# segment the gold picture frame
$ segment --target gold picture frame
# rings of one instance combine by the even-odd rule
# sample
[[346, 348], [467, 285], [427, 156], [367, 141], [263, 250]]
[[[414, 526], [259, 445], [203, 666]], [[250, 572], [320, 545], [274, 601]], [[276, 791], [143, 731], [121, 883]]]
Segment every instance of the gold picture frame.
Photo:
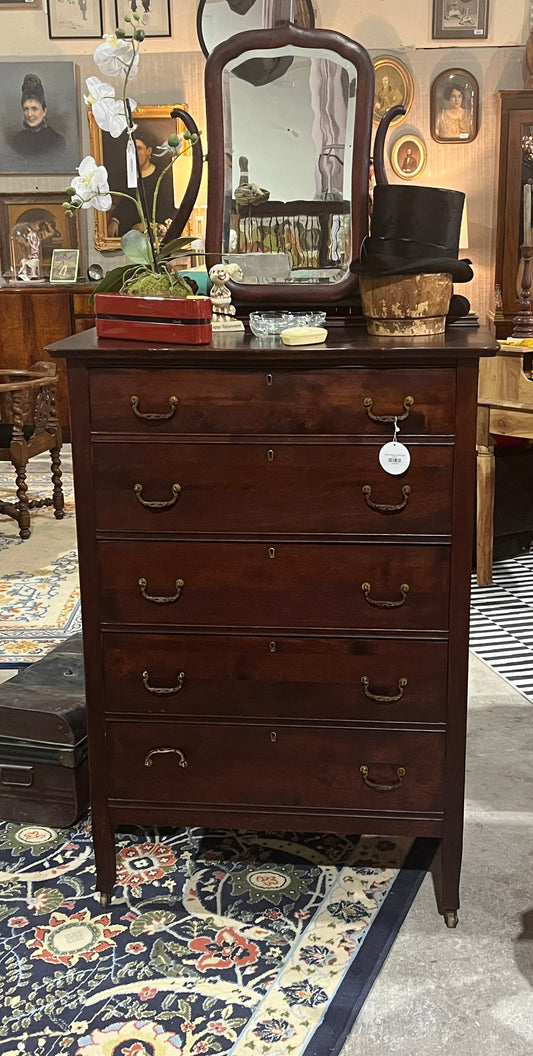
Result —
[[[98, 165], [104, 165], [108, 171], [110, 192], [128, 191], [126, 180], [126, 170], [125, 153], [127, 139], [126, 132], [116, 139], [99, 128], [89, 107], [88, 114], [90, 141], [90, 152]], [[171, 111], [177, 107], [188, 112], [188, 105], [183, 103], [175, 103], [170, 105], [138, 106], [132, 115], [135, 123], [141, 132], [145, 127], [156, 136], [158, 143], [163, 143], [170, 134], [183, 132], [184, 127], [180, 119], [171, 117]], [[95, 210], [95, 248], [100, 251], [115, 251], [121, 248], [120, 238], [111, 236], [108, 231], [108, 221], [112, 213]], [[174, 190], [174, 202], [179, 204], [186, 188], [191, 170], [191, 151], [189, 150], [173, 168]], [[168, 164], [168, 157], [161, 159], [162, 166]]]
[[79, 261], [79, 250], [75, 249], [55, 249], [52, 254], [52, 259], [50, 271], [50, 284], [74, 283], [77, 282]]
[[391, 121], [391, 126], [395, 125], [404, 120], [412, 106], [414, 95], [414, 83], [412, 74], [406, 65], [394, 56], [390, 55], [381, 55], [373, 60], [375, 75], [375, 83], [373, 121], [377, 124], [385, 114], [395, 105], [402, 105], [405, 109], [405, 115], [400, 115]]
[[394, 142], [391, 149], [390, 160], [393, 171], [400, 179], [409, 180], [414, 179], [422, 173], [427, 163], [427, 148], [421, 137], [413, 134], [405, 134]]

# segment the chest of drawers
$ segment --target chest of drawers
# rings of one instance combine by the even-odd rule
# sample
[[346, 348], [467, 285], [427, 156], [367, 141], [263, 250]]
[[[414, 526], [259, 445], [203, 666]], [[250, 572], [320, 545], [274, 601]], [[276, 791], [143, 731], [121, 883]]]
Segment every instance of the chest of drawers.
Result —
[[[93, 816], [98, 888], [106, 905], [115, 881], [114, 829], [123, 824], [195, 825], [429, 836], [441, 839], [442, 881], [438, 907], [451, 927], [457, 919], [462, 838], [469, 590], [474, 504], [475, 411], [478, 358], [497, 349], [484, 331], [403, 342], [338, 329], [322, 348], [262, 348], [259, 340], [230, 333], [202, 350], [97, 340], [92, 330], [58, 343], [47, 351], [68, 361], [80, 563]], [[412, 459], [400, 477], [386, 474], [378, 460], [381, 447], [392, 438], [395, 418]]]

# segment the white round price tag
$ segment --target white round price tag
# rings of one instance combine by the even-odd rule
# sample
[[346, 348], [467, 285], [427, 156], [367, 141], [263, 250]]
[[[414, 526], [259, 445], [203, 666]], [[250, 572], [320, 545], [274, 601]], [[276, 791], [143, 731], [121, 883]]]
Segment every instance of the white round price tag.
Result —
[[392, 441], [385, 444], [379, 451], [379, 461], [382, 468], [388, 473], [392, 475], [400, 475], [410, 466], [410, 454], [407, 448], [400, 442]]

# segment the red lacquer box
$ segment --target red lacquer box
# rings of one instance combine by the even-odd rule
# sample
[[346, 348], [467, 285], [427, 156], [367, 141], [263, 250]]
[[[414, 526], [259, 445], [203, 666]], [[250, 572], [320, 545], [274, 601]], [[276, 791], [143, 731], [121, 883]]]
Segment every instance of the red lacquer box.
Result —
[[206, 344], [211, 342], [212, 334], [211, 320], [212, 306], [210, 298], [204, 296], [178, 297], [174, 298], [130, 296], [126, 294], [103, 294], [95, 294], [96, 329], [98, 337], [175, 344]]

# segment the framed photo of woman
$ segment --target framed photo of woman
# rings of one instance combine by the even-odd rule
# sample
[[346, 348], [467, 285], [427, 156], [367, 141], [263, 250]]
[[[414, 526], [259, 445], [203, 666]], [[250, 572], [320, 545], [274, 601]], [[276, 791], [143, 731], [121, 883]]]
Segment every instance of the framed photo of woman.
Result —
[[[168, 165], [170, 158], [158, 151], [170, 134], [183, 131], [183, 126], [179, 119], [169, 116], [176, 106], [188, 111], [187, 104], [177, 103], [172, 105], [138, 106], [132, 115], [136, 126], [134, 136], [148, 208], [151, 212], [154, 189], [161, 171]], [[115, 139], [99, 128], [89, 107], [90, 150], [98, 165], [104, 165], [107, 171], [110, 193], [119, 192], [135, 197], [135, 189], [128, 188], [126, 172], [126, 153], [127, 137], [126, 132]], [[95, 210], [95, 248], [99, 250], [119, 250], [121, 236], [139, 223], [140, 218], [133, 202], [115, 195], [111, 209], [107, 212]], [[173, 217], [187, 186], [191, 169], [191, 150], [188, 151], [173, 166], [163, 179], [157, 195], [157, 208], [164, 210], [157, 218], [163, 222]]]
[[81, 147], [79, 140], [76, 67], [69, 61], [35, 61], [28, 59], [22, 62], [0, 61], [0, 172], [20, 175], [53, 174], [74, 175], [79, 164]]
[[412, 105], [414, 94], [414, 84], [412, 74], [405, 64], [392, 55], [382, 55], [373, 60], [375, 75], [374, 106], [373, 117], [374, 122], [379, 122], [384, 115], [395, 105], [403, 105], [407, 114], [399, 116], [392, 121], [390, 125], [396, 125], [405, 118]]
[[391, 149], [390, 159], [392, 168], [396, 175], [403, 179], [413, 179], [421, 174], [427, 163], [427, 151], [423, 140], [418, 136], [411, 134], [406, 134], [395, 141]]
[[454, 68], [443, 71], [435, 78], [431, 86], [430, 99], [430, 123], [432, 139], [442, 143], [459, 142], [472, 142], [478, 134], [479, 88], [476, 78], [469, 72], [463, 69]]

